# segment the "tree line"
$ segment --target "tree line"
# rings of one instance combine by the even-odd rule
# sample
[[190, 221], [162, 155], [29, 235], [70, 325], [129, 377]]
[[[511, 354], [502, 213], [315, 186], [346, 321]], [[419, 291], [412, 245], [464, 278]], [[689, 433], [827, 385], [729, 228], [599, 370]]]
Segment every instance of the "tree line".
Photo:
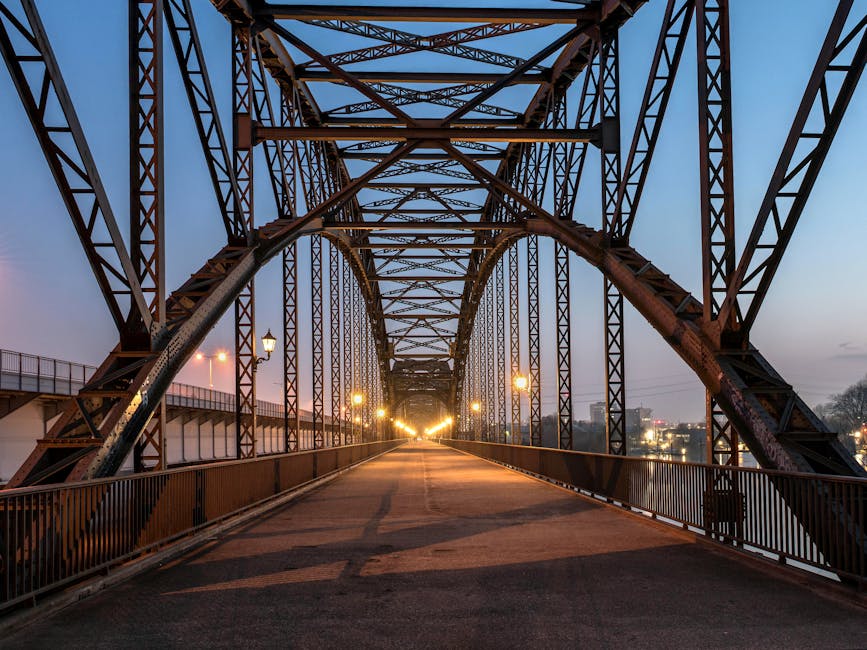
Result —
[[845, 436], [860, 429], [863, 424], [867, 423], [867, 375], [865, 377], [849, 387], [841, 393], [830, 396], [829, 401], [815, 407], [814, 411], [831, 430]]

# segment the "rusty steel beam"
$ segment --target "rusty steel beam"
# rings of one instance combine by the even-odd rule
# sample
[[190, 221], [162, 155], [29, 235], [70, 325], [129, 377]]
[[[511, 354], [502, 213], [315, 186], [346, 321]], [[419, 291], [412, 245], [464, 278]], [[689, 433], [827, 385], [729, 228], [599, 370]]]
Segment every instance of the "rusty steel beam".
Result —
[[297, 242], [292, 241], [283, 251], [282, 258], [283, 280], [283, 323], [284, 327], [283, 344], [283, 364], [284, 424], [284, 450], [288, 452], [298, 451], [299, 447], [300, 418], [298, 373], [299, 363], [298, 328], [299, 324], [298, 311], [298, 281]]
[[[253, 198], [253, 143], [250, 137], [250, 125], [252, 121], [253, 101], [252, 59], [253, 36], [249, 26], [235, 25], [231, 30], [233, 87], [233, 127], [234, 137], [233, 160], [236, 181], [239, 190], [238, 201], [241, 217], [244, 221], [248, 245], [252, 243], [254, 223]], [[251, 458], [256, 456], [256, 374], [255, 286], [252, 278], [235, 300], [235, 379], [236, 407], [236, 452], [238, 458]]]
[[255, 10], [255, 17], [278, 20], [343, 20], [388, 22], [505, 23], [574, 24], [579, 21], [597, 21], [601, 13], [595, 8], [583, 8], [563, 9], [444, 7], [330, 5], [266, 4]]
[[[130, 256], [149, 307], [155, 334], [165, 325], [165, 231], [164, 206], [163, 87], [162, 79], [163, 51], [162, 45], [163, 13], [161, 0], [129, 0], [129, 15], [130, 207]], [[165, 436], [166, 412], [164, 402], [157, 410], [134, 448], [134, 466], [137, 471], [165, 469]]]
[[[707, 321], [717, 318], [735, 269], [735, 228], [730, 53], [728, 0], [698, 0], [695, 7], [697, 38], [700, 177], [703, 304]], [[711, 392], [706, 392], [707, 462], [735, 466], [739, 465], [739, 434], [724, 415]], [[725, 329], [732, 329], [734, 313], [730, 311], [728, 323], [724, 324]]]
[[[502, 77], [502, 73], [431, 71], [380, 71], [372, 69], [363, 71], [353, 70], [352, 74], [357, 80], [367, 83], [375, 83], [382, 82], [387, 83], [452, 84], [473, 83], [482, 84], [498, 82]], [[310, 70], [306, 68], [297, 68], [295, 77], [302, 82], [315, 83], [319, 82], [342, 83], [342, 77], [330, 71]], [[510, 85], [536, 85], [547, 81], [548, 77], [545, 73], [531, 72], [510, 79]]]
[[113, 321], [125, 344], [135, 349], [147, 345], [153, 324], [150, 310], [96, 165], [44, 27], [33, 0], [22, 0], [22, 6], [29, 26], [18, 20], [4, 5], [0, 3], [0, 50], [60, 193]]
[[730, 313], [735, 312], [742, 338], [747, 338], [762, 305], [826, 158], [867, 61], [867, 17], [863, 17], [849, 29], [845, 29], [853, 0], [841, 0], [831, 22], [753, 226], [717, 319], [722, 324], [729, 323]]
[[388, 140], [392, 141], [423, 140], [443, 140], [457, 142], [597, 142], [598, 132], [593, 129], [544, 129], [510, 128], [404, 127], [368, 127], [362, 126], [330, 127], [273, 127], [257, 126], [254, 130], [256, 141], [277, 140], [363, 141]]
[[228, 147], [197, 28], [189, 0], [170, 0], [164, 2], [165, 20], [181, 74], [194, 122], [220, 211], [227, 237], [231, 239], [246, 237], [246, 228], [237, 199], [239, 193]]

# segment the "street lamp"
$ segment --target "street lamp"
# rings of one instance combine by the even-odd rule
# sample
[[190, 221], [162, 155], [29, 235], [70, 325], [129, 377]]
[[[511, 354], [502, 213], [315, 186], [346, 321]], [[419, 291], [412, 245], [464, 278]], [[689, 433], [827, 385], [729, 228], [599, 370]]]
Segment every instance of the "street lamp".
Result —
[[353, 406], [358, 406], [362, 405], [364, 401], [364, 397], [362, 393], [357, 392], [352, 394], [351, 398]]
[[[519, 392], [526, 392], [529, 399], [530, 383], [530, 379], [529, 375], [518, 374], [513, 377], [513, 387]], [[519, 416], [517, 424], [518, 428], [518, 432], [512, 432], [512, 442], [514, 442], [517, 437], [518, 443], [516, 444], [523, 444], [523, 435], [521, 431], [520, 414], [520, 395], [518, 395], [518, 404], [519, 408], [518, 412]]]
[[479, 413], [481, 409], [481, 403], [477, 401], [473, 401], [470, 406], [472, 411], [476, 412], [474, 413]]
[[277, 340], [271, 333], [269, 328], [267, 332], [262, 338], [262, 345], [264, 350], [268, 356], [264, 358], [256, 356], [253, 368], [254, 372], [258, 368], [259, 364], [270, 360], [272, 354], [276, 347]]
[[386, 410], [382, 407], [378, 407], [375, 412], [376, 423], [376, 427], [375, 434], [378, 440], [382, 435], [382, 429], [381, 425], [382, 421], [386, 414]]
[[220, 362], [225, 362], [228, 358], [226, 351], [220, 351], [213, 355], [208, 355], [201, 352], [196, 352], [195, 359], [200, 361], [206, 359], [208, 360], [209, 376], [209, 388], [214, 389], [213, 380], [212, 362], [215, 359]]

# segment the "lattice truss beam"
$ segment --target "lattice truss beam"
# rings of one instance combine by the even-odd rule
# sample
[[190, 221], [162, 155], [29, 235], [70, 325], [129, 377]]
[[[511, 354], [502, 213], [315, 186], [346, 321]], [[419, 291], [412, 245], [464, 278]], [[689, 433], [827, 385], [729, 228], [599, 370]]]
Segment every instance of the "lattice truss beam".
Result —
[[[150, 420], [161, 392], [223, 312], [235, 303], [237, 342], [238, 454], [255, 455], [255, 273], [271, 257], [283, 255], [285, 448], [299, 448], [299, 355], [310, 353], [315, 447], [369, 439], [382, 433], [374, 422], [377, 405], [436, 404], [459, 416], [459, 434], [488, 440], [517, 442], [522, 398], [527, 400], [526, 442], [542, 443], [543, 342], [555, 341], [559, 445], [572, 446], [572, 337], [569, 253], [577, 253], [604, 273], [609, 452], [624, 453], [623, 305], [628, 300], [659, 330], [706, 384], [716, 404], [767, 466], [852, 473], [852, 465], [806, 406], [749, 344], [749, 331], [864, 66], [864, 20], [850, 21], [851, 1], [841, 1], [746, 248], [735, 265], [730, 240], [720, 245], [714, 232], [728, 232], [725, 76], [713, 51], [725, 52], [724, 33], [707, 19], [723, 2], [703, 2], [699, 10], [705, 50], [703, 123], [707, 128], [706, 244], [711, 292], [701, 304], [629, 246], [629, 237], [695, 9], [694, 0], [668, 0], [629, 150], [621, 152], [618, 62], [619, 28], [644, 4], [642, 0], [576, 3], [550, 9], [369, 7], [270, 5], [259, 0], [213, 1], [232, 27], [232, 138], [225, 137], [189, 0], [166, 0], [161, 6], [217, 201], [227, 244], [159, 307], [157, 206], [138, 202], [139, 246], [126, 250], [33, 3], [22, 0], [22, 11], [0, 2], [0, 46], [119, 331], [121, 342], [13, 481], [17, 484], [105, 475], [115, 471]], [[139, 198], [159, 186], [156, 122], [147, 99], [137, 112]], [[578, 222], [575, 207], [589, 149], [599, 149], [603, 209], [596, 229]], [[253, 168], [260, 147], [271, 194], [255, 202], [274, 219], [253, 223]], [[310, 236], [311, 305], [300, 305], [297, 238]], [[540, 235], [556, 237], [554, 279], [540, 270]], [[556, 323], [541, 323], [540, 300], [546, 282], [554, 286]], [[157, 65], [144, 56], [136, 83], [146, 99]], [[445, 29], [394, 27], [400, 21], [449, 23]], [[299, 346], [299, 331], [309, 325], [310, 351]], [[512, 383], [516, 373], [527, 374], [526, 394]], [[61, 110], [45, 111], [50, 100]]]

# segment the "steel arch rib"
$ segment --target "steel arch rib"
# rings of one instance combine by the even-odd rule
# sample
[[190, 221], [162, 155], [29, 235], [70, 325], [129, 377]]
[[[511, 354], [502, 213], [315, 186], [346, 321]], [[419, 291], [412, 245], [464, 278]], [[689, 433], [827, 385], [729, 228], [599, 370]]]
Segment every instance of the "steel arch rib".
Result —
[[463, 305], [461, 322], [465, 325], [459, 330], [457, 344], [459, 364], [455, 377], [464, 372], [464, 362], [481, 293], [498, 261], [519, 238], [531, 234], [555, 238], [603, 273], [691, 368], [698, 378], [715, 397], [728, 416], [744, 433], [744, 440], [763, 468], [859, 476], [867, 474], [763, 356], [751, 344], [737, 350], [725, 349], [715, 342], [713, 325], [704, 321], [701, 303], [631, 247], [608, 248], [602, 232], [576, 223], [561, 223], [547, 219], [529, 219], [524, 233], [511, 232], [499, 238], [479, 268], [473, 294]]
[[[713, 394], [732, 420], [738, 422], [751, 449], [765, 468], [856, 475], [865, 474], [764, 358], [752, 346], [740, 351], [724, 350], [714, 343], [702, 316], [702, 304], [630, 247], [606, 248], [602, 232], [576, 224], [562, 224], [548, 219], [529, 219], [523, 231], [511, 230], [500, 235], [479, 269], [473, 291], [462, 310], [463, 326], [458, 333], [460, 374], [480, 295], [499, 259], [521, 237], [532, 234], [554, 237], [602, 272], [665, 339]], [[114, 398], [100, 446], [78, 461], [82, 470], [76, 478], [90, 478], [111, 475], [118, 469], [178, 371], [249, 280], [272, 258], [298, 237], [322, 230], [320, 220], [314, 219], [278, 220], [261, 229], [258, 241], [248, 248], [224, 248], [168, 299], [169, 332], [159, 343], [159, 351], [144, 360], [125, 394]], [[349, 251], [354, 272], [363, 274], [356, 251]], [[373, 285], [362, 278], [362, 292], [367, 293]], [[771, 393], [785, 397], [773, 400]]]

